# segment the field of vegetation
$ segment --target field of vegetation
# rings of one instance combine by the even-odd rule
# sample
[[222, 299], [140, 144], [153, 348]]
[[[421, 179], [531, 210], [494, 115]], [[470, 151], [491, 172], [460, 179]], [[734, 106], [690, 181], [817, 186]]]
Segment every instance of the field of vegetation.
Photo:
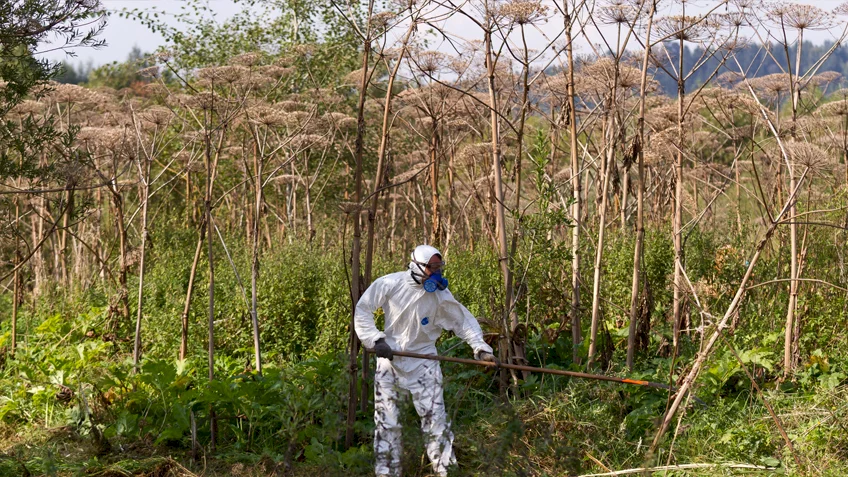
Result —
[[[848, 80], [848, 6], [733, 1], [647, 0], [296, 1], [239, 0], [245, 11], [226, 20], [214, 17], [215, 2], [181, 0], [181, 13], [166, 15], [154, 8], [119, 11], [165, 37], [166, 47], [85, 72], [40, 58], [46, 42], [71, 51], [102, 46], [108, 17], [100, 0], [16, 0], [0, 8], [0, 476], [240, 476], [373, 475], [373, 356], [362, 350], [351, 325], [353, 305], [375, 277], [404, 269], [414, 245], [428, 242], [444, 251], [451, 291], [476, 317], [500, 361], [666, 383], [673, 391], [533, 373], [527, 375], [444, 362], [445, 396], [459, 462], [452, 475], [563, 476], [848, 475]], [[431, 476], [415, 410], [403, 403], [404, 476]], [[447, 332], [437, 344], [443, 355], [470, 358], [471, 349]], [[832, 38], [822, 45], [806, 41], [811, 32]]]

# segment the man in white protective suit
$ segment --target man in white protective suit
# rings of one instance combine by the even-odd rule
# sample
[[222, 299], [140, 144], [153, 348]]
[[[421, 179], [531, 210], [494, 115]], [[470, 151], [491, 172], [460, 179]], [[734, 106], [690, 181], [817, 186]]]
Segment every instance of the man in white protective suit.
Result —
[[[452, 331], [472, 347], [476, 359], [498, 363], [489, 345], [484, 342], [481, 328], [473, 315], [454, 298], [441, 274], [444, 264], [441, 253], [433, 246], [419, 245], [413, 252], [407, 271], [389, 274], [374, 281], [364, 293], [357, 304], [355, 316], [355, 331], [366, 348], [373, 348], [378, 358], [375, 373], [375, 436], [374, 447], [376, 458], [375, 472], [379, 476], [400, 476], [401, 430], [398, 402], [399, 392], [406, 391], [411, 394], [414, 406], [421, 419], [421, 426], [427, 440], [426, 451], [435, 473], [446, 477], [448, 466], [456, 463], [452, 447], [453, 439], [444, 404], [442, 374], [438, 361], [393, 356], [393, 350], [425, 354], [437, 354], [435, 343], [444, 329]], [[380, 331], [375, 325], [374, 313], [379, 308], [383, 309], [385, 320], [385, 332]]]

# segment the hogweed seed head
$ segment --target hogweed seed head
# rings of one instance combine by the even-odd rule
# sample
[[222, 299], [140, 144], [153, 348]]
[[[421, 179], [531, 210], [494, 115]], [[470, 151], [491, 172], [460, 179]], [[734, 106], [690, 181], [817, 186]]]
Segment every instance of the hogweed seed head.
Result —
[[343, 113], [337, 112], [327, 112], [322, 116], [322, 120], [328, 128], [335, 129], [342, 131], [349, 131], [355, 129], [357, 125], [357, 120]]
[[775, 98], [790, 90], [790, 76], [785, 73], [776, 73], [755, 78], [749, 81], [751, 85], [754, 89], [765, 93], [772, 98]]
[[268, 105], [258, 105], [246, 109], [245, 114], [250, 122], [268, 127], [273, 127], [280, 126], [285, 124], [285, 114], [280, 110]]
[[262, 58], [262, 54], [258, 52], [247, 52], [235, 56], [229, 59], [228, 64], [232, 65], [248, 67], [256, 66], [261, 62]]
[[706, 39], [709, 35], [709, 31], [706, 20], [702, 18], [690, 16], [675, 15], [664, 17], [657, 19], [655, 25], [660, 36], [662, 37], [690, 42], [696, 42]]
[[364, 70], [361, 68], [354, 70], [347, 74], [343, 79], [344, 84], [358, 87], [362, 84]]
[[422, 173], [422, 170], [428, 167], [428, 163], [424, 162], [420, 162], [412, 165], [405, 171], [397, 175], [392, 179], [392, 183], [396, 184], [408, 181], [420, 173]]
[[542, 4], [542, 0], [511, 0], [500, 6], [497, 11], [498, 16], [520, 25], [543, 23], [547, 20], [548, 12], [548, 7]]
[[822, 172], [828, 168], [833, 163], [831, 156], [818, 146], [812, 143], [797, 141], [785, 141], [784, 147], [790, 163], [808, 168], [813, 172]]
[[146, 123], [158, 127], [163, 127], [168, 125], [174, 116], [172, 111], [165, 107], [159, 106], [152, 106], [137, 114], [143, 125]]
[[209, 67], [200, 69], [196, 72], [196, 76], [202, 79], [212, 82], [229, 84], [231, 85], [239, 81], [250, 72], [245, 66], [237, 65], [227, 65], [229, 66]]
[[289, 112], [300, 111], [306, 111], [312, 109], [312, 105], [303, 102], [297, 101], [287, 100], [276, 103], [276, 106], [283, 111]]
[[815, 6], [811, 5], [783, 3], [774, 3], [766, 10], [766, 18], [777, 25], [790, 27], [799, 30], [825, 30], [831, 28], [834, 23], [833, 15]]
[[397, 17], [397, 13], [390, 11], [385, 11], [372, 15], [370, 22], [371, 26], [377, 33], [381, 34], [390, 28], [392, 24]]
[[762, 0], [730, 0], [730, 4], [734, 6], [739, 10], [745, 12], [749, 12], [753, 10], [757, 9], [761, 7], [763, 2]]
[[623, 0], [613, 0], [607, 5], [600, 6], [598, 12], [598, 17], [602, 23], [609, 24], [616, 24], [620, 25], [625, 24], [631, 24], [636, 21], [638, 10]]
[[825, 116], [833, 116], [848, 117], [848, 99], [841, 99], [839, 100], [833, 101], [826, 103], [819, 107], [818, 112]]
[[843, 75], [838, 72], [834, 71], [827, 71], [816, 75], [812, 77], [810, 81], [818, 86], [823, 86], [837, 81], [841, 79]]
[[411, 60], [417, 69], [426, 75], [433, 76], [443, 70], [448, 63], [448, 57], [443, 53], [436, 51], [422, 51], [411, 56]]
[[744, 79], [743, 75], [737, 72], [733, 71], [730, 71], [723, 73], [716, 77], [717, 83], [722, 86], [729, 87], [734, 85], [738, 83]]
[[160, 75], [160, 69], [158, 65], [154, 65], [138, 70], [137, 73], [138, 75], [144, 78], [158, 78]]

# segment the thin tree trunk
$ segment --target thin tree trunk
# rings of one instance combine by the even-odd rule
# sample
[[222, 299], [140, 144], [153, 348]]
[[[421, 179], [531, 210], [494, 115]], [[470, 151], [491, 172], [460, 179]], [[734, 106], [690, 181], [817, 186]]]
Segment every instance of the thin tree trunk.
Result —
[[620, 211], [620, 215], [621, 227], [623, 231], [626, 227], [627, 219], [627, 215], [626, 215], [630, 174], [630, 170], [629, 165], [625, 165], [622, 169], [622, 189]]
[[638, 120], [637, 151], [637, 167], [638, 175], [637, 194], [636, 240], [634, 248], [634, 263], [633, 267], [628, 340], [626, 362], [628, 370], [632, 371], [634, 366], [637, 324], [641, 290], [640, 282], [641, 274], [641, 262], [643, 253], [644, 231], [644, 200], [645, 182], [644, 159], [643, 147], [645, 134], [644, 127], [645, 123], [646, 103], [647, 70], [651, 52], [651, 38], [653, 19], [656, 11], [657, 1], [653, 0], [651, 4], [651, 9], [648, 20], [644, 55], [642, 65], [640, 88], [640, 107]]
[[[263, 161], [259, 156], [257, 136], [254, 136], [254, 172], [255, 198], [252, 237], [251, 297], [251, 317], [254, 347], [254, 364], [257, 374], [262, 375], [261, 345], [258, 318], [258, 288], [260, 244], [260, 224], [263, 200]], [[309, 194], [307, 185], [307, 209], [309, 206]], [[311, 229], [311, 222], [308, 227]]]
[[[345, 444], [345, 449], [350, 448], [353, 444], [357, 402], [357, 358], [359, 346], [359, 340], [356, 334], [354, 324], [355, 309], [360, 297], [360, 265], [361, 243], [361, 214], [358, 207], [352, 213], [354, 230], [351, 257], [351, 314], [349, 344], [350, 354], [349, 358], [350, 366], [350, 375]], [[364, 44], [362, 62], [362, 75], [359, 94], [357, 112], [357, 129], [354, 152], [355, 165], [354, 180], [354, 200], [358, 206], [362, 201], [362, 185], [365, 124], [364, 112], [368, 80], [368, 70], [371, 50], [370, 31], [369, 27]], [[367, 21], [370, 21], [373, 12], [374, 0], [369, 0]]]
[[[211, 154], [211, 140], [208, 127], [206, 127], [205, 148], [206, 178], [206, 184], [204, 198], [204, 209], [205, 221], [209, 231], [210, 238], [207, 242], [208, 270], [208, 321], [207, 325], [208, 339], [207, 355], [208, 359], [208, 381], [214, 380], [214, 352], [215, 348], [214, 333], [214, 262], [212, 232], [214, 225], [212, 218], [212, 190], [213, 170]], [[216, 447], [217, 429], [217, 419], [214, 407], [210, 404], [210, 450], [214, 452]]]
[[[366, 287], [370, 285], [372, 278], [372, 273], [375, 233], [375, 224], [379, 195], [377, 191], [383, 185], [390, 134], [391, 101], [393, 93], [394, 82], [406, 51], [406, 47], [411, 36], [415, 29], [416, 22], [412, 21], [402, 41], [402, 46], [388, 80], [384, 106], [381, 133], [381, 140], [378, 152], [377, 170], [370, 205], [367, 216], [366, 245], [366, 252], [364, 278]], [[368, 352], [363, 350], [362, 381], [360, 403], [362, 412], [366, 411], [368, 400], [368, 390], [365, 384], [368, 379], [368, 367], [369, 363]], [[394, 253], [394, 240], [396, 209], [396, 200], [392, 198], [392, 214], [390, 240], [391, 252]]]
[[143, 293], [147, 238], [148, 232], [148, 211], [150, 170], [152, 161], [143, 156], [139, 160], [144, 162], [141, 168], [143, 173], [142, 180], [143, 195], [142, 212], [142, 222], [139, 271], [139, 282], [136, 320], [133, 359], [133, 364], [134, 372], [138, 372], [138, 366], [141, 355], [141, 331], [143, 311]]
[[678, 101], [677, 148], [675, 156], [675, 188], [673, 218], [673, 241], [675, 256], [673, 283], [673, 348], [676, 356], [679, 345], [679, 337], [681, 321], [683, 281], [682, 274], [683, 259], [682, 240], [682, 230], [683, 156], [682, 152], [684, 137], [683, 125], [684, 113], [685, 85], [683, 69], [683, 56], [684, 46], [682, 38], [679, 44], [678, 79], [677, 83], [678, 89]]
[[448, 226], [446, 230], [445, 245], [445, 249], [449, 248], [452, 239], [457, 227], [454, 213], [455, 189], [454, 169], [456, 149], [456, 143], [449, 140], [450, 146], [449, 145], [447, 173], [448, 177], [447, 200], [447, 211], [446, 213]]
[[740, 181], [741, 183], [739, 165], [739, 160], [737, 159], [734, 165], [735, 184], [736, 192], [736, 200], [735, 202], [737, 226], [738, 232], [741, 236], [742, 232], [741, 205], [741, 188]]
[[60, 270], [62, 282], [66, 287], [70, 285], [70, 277], [68, 267], [68, 259], [69, 237], [70, 237], [69, 228], [71, 223], [74, 206], [74, 192], [70, 183], [66, 192], [65, 199], [67, 203], [63, 217], [63, 223], [60, 241]]
[[[515, 212], [519, 213], [521, 209], [521, 170], [523, 154], [523, 148], [527, 110], [529, 106], [529, 63], [527, 43], [523, 25], [521, 25], [521, 34], [524, 54], [525, 54], [522, 79], [522, 99], [517, 136], [517, 152], [515, 162]], [[517, 292], [510, 293], [512, 300], [507, 303], [511, 330], [513, 337], [518, 330], [519, 322], [516, 308]], [[525, 348], [523, 343], [517, 341], [512, 344], [514, 358], [517, 363], [526, 364]], [[510, 251], [510, 257], [515, 256], [518, 244], [519, 229], [517, 225], [513, 227]], [[510, 273], [507, 288], [511, 290], [515, 289], [514, 275]], [[527, 379], [530, 373], [522, 372], [523, 378]]]
[[[503, 325], [507, 334], [506, 338], [511, 345], [511, 329], [509, 321], [509, 306], [512, 302], [513, 296], [511, 274], [508, 251], [505, 224], [505, 213], [504, 194], [502, 176], [499, 124], [497, 110], [497, 97], [495, 89], [495, 66], [492, 54], [492, 45], [491, 30], [485, 30], [486, 65], [488, 80], [489, 105], [490, 111], [492, 159], [492, 170], [494, 175], [495, 213], [497, 232], [499, 259], [500, 266], [503, 276], [505, 291], [504, 302], [506, 306], [503, 317]], [[509, 363], [513, 356], [508, 356]], [[513, 346], [509, 346], [510, 354]], [[516, 378], [513, 374], [513, 382]]]
[[[610, 177], [610, 173], [614, 165], [614, 144], [611, 138], [610, 143], [606, 152], [607, 156], [605, 159], [606, 165], [602, 180], [601, 193], [602, 194], [599, 212], [599, 229], [594, 266], [592, 316], [591, 320], [590, 337], [588, 355], [588, 368], [593, 366], [597, 349], [597, 334], [599, 326], [600, 316], [600, 297], [601, 271], [603, 256], [604, 239], [606, 224], [606, 217]], [[615, 123], [614, 119], [611, 128], [610, 137], [614, 136]]]
[[[790, 265], [790, 271], [791, 275], [789, 300], [785, 327], [784, 360], [783, 379], [788, 378], [794, 369], [794, 362], [792, 358], [792, 349], [794, 322], [797, 305], [798, 291], [799, 266], [798, 261], [797, 222], [795, 218], [797, 214], [797, 202], [799, 195], [795, 192], [798, 186], [797, 179], [794, 173], [794, 167], [791, 163], [787, 166], [790, 182], [790, 197], [794, 196], [790, 206], [789, 215], [791, 219], [790, 226], [790, 248], [791, 252]], [[800, 64], [803, 42], [803, 30], [799, 30], [797, 52], [794, 77], [789, 77], [792, 84], [792, 136], [795, 137], [797, 113], [800, 97], [800, 89], [797, 83], [800, 73]]]
[[313, 210], [311, 194], [311, 186], [308, 165], [305, 168], [306, 174], [306, 178], [304, 186], [305, 188], [305, 209], [307, 225], [308, 241], [310, 247], [316, 234], [313, 222]]
[[[43, 288], [45, 270], [44, 247], [41, 247], [33, 257], [32, 267], [34, 283], [32, 294], [34, 298], [40, 296]], [[46, 215], [44, 206], [45, 198], [43, 194], [38, 200], [38, 204], [33, 207], [37, 207], [38, 213], [31, 215], [31, 219], [32, 237], [33, 243], [39, 243], [42, 241], [45, 219]]]
[[127, 278], [128, 273], [127, 254], [127, 235], [124, 217], [123, 202], [123, 197], [117, 186], [117, 178], [114, 178], [111, 191], [115, 210], [115, 218], [119, 242], [119, 276], [121, 312], [122, 316], [125, 320], [129, 319], [128, 291]]
[[[18, 238], [16, 233], [15, 240], [15, 253], [14, 266], [13, 285], [12, 308], [12, 314], [10, 326], [10, 356], [14, 357], [16, 351], [17, 341], [17, 329], [18, 311], [21, 292], [19, 266], [21, 262], [21, 255]], [[15, 221], [16, 225], [20, 217], [20, 207], [18, 198], [16, 196], [15, 201]], [[14, 226], [17, 230], [17, 225]]]
[[397, 219], [397, 194], [396, 192], [392, 194], [391, 203], [391, 218], [389, 238], [390, 253], [390, 257], [393, 257], [396, 252], [395, 245], [395, 239]]
[[440, 196], [438, 186], [439, 177], [440, 159], [439, 153], [440, 141], [438, 119], [434, 116], [431, 117], [433, 126], [429, 147], [429, 156], [431, 167], [430, 173], [431, 191], [431, 244], [435, 247], [439, 248], [441, 244], [442, 228], [442, 221], [439, 203]]
[[184, 309], [181, 318], [181, 338], [179, 356], [179, 360], [185, 360], [187, 355], [188, 333], [190, 306], [194, 288], [194, 283], [197, 269], [202, 249], [206, 228], [205, 217], [200, 226], [199, 236], [191, 268], [184, 306]]
[[573, 204], [571, 210], [573, 224], [571, 250], [572, 257], [571, 298], [572, 358], [574, 363], [580, 363], [579, 348], [582, 341], [582, 333], [580, 315], [580, 243], [582, 183], [580, 176], [580, 164], [578, 152], [578, 147], [575, 102], [575, 90], [573, 46], [572, 31], [572, 15], [577, 12], [569, 12], [567, 0], [563, 0], [564, 24], [564, 30], [566, 37], [566, 50], [568, 67], [567, 76], [567, 100], [566, 104], [569, 124], [570, 153], [571, 175]]
[[[291, 224], [290, 226], [292, 233], [295, 239], [297, 235], [297, 181], [293, 180], [291, 183], [290, 210], [291, 210], [290, 217]], [[291, 168], [292, 177], [296, 176], [295, 164], [292, 161]], [[292, 237], [290, 235], [290, 243]]]

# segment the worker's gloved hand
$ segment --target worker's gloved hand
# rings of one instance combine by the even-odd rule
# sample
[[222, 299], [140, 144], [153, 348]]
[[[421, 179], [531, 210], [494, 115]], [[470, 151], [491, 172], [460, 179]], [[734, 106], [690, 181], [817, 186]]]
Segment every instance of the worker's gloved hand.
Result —
[[390, 346], [386, 342], [384, 338], [381, 338], [375, 342], [374, 349], [375, 354], [379, 357], [389, 359], [390, 361], [393, 360], [393, 352]]
[[475, 359], [481, 361], [485, 361], [495, 363], [496, 367], [500, 367], [500, 362], [492, 353], [481, 350], [475, 353]]

